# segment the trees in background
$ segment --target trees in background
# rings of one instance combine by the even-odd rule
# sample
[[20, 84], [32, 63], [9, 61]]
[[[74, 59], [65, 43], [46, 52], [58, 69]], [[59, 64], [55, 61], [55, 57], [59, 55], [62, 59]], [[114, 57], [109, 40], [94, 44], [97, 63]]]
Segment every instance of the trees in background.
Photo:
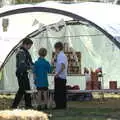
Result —
[[[24, 4], [29, 3], [27, 4], [32, 3], [32, 4], [46, 1], [50, 1], [48, 0], [0, 0], [0, 5], [3, 6], [1, 5], [5, 6], [4, 5], [3, 3], [8, 4], [6, 3], [17, 4]], [[97, 2], [107, 2], [120, 1], [120, 0], [52, 0], [55, 1], [61, 1], [66, 3], [79, 2], [86, 2], [84, 1], [89, 2], [94, 2], [92, 1]]]
[[[17, 4], [30, 3], [37, 3], [45, 1], [50, 1], [48, 0], [15, 0], [16, 5]], [[86, 1], [90, 1], [88, 2], [93, 1], [102, 1], [100, 0], [52, 0], [54, 1], [58, 1], [69, 2], [73, 2]]]
[[15, 0], [15, 3], [18, 4], [31, 3], [37, 3], [42, 2], [47, 0]]

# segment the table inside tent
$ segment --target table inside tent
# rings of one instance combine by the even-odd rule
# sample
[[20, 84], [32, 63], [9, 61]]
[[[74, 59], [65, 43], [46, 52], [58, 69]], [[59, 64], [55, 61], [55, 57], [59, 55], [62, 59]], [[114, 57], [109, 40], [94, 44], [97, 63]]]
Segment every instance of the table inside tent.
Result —
[[[74, 86], [74, 85], [78, 85], [80, 88], [80, 90], [85, 90], [86, 86], [86, 82], [85, 77], [84, 75], [73, 74], [69, 74], [67, 77], [67, 85]], [[48, 77], [49, 83], [49, 89], [54, 89], [54, 75], [50, 74]]]

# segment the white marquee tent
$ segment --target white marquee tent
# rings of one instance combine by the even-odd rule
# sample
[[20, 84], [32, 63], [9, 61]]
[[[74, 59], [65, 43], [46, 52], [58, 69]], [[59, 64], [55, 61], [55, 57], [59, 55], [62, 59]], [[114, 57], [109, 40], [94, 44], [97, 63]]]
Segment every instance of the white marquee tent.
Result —
[[[52, 54], [54, 43], [58, 41], [65, 41], [69, 42], [69, 45], [74, 48], [74, 50], [82, 52], [82, 57], [81, 61], [82, 65], [82, 71], [84, 67], [86, 67], [95, 69], [102, 66], [104, 74], [104, 87], [108, 89], [108, 82], [111, 80], [116, 80], [118, 83], [118, 88], [120, 85], [120, 63], [119, 65], [120, 57], [120, 16], [119, 12], [120, 10], [120, 6], [108, 4], [100, 3], [85, 3], [65, 4], [59, 3], [50, 1], [52, 2], [44, 2], [39, 4], [33, 5], [26, 5], [28, 4], [20, 5], [16, 5], [6, 6], [0, 9], [0, 64], [3, 72], [4, 80], [1, 80], [1, 89], [6, 90], [12, 91], [17, 89], [17, 81], [15, 75], [15, 59], [16, 49], [23, 38], [29, 37], [33, 40], [34, 44], [30, 52], [31, 52], [34, 62], [37, 58], [37, 52], [40, 47], [46, 47], [48, 50], [48, 54], [47, 59], [50, 60]], [[80, 84], [80, 89], [85, 89], [85, 79], [81, 76], [68, 76], [68, 84]], [[3, 32], [2, 21], [4, 19], [9, 19], [9, 24], [7, 30], [7, 32]], [[52, 78], [50, 75], [50, 88], [54, 87], [53, 86]], [[60, 26], [62, 28], [59, 30]]]

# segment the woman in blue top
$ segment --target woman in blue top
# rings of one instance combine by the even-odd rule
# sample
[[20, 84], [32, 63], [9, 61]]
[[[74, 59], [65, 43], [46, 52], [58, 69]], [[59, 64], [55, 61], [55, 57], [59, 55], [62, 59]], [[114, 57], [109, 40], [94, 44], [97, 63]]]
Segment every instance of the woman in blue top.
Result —
[[[45, 109], [47, 109], [48, 97], [47, 99], [48, 95], [48, 73], [50, 73], [51, 69], [49, 62], [45, 59], [45, 58], [47, 54], [47, 50], [45, 48], [41, 48], [39, 51], [39, 53], [38, 53], [40, 57], [38, 59], [35, 63], [34, 68], [33, 74], [34, 73], [35, 84], [37, 88], [38, 92], [38, 101], [39, 105], [38, 106], [38, 110], [40, 110], [42, 106], [42, 103], [44, 103], [45, 107]], [[44, 101], [42, 101], [42, 94], [44, 98]]]

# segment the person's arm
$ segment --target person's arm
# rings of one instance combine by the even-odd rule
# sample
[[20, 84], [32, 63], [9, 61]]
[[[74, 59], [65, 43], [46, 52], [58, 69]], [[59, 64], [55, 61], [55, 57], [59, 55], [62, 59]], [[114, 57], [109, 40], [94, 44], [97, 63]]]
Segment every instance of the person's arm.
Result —
[[28, 51], [28, 56], [30, 67], [31, 70], [34, 64], [32, 60], [32, 58], [29, 52]]
[[16, 63], [17, 61], [16, 65], [17, 63], [17, 68], [20, 73], [22, 73], [26, 71], [27, 71], [26, 57], [24, 51], [19, 51], [16, 57]]
[[59, 72], [58, 70], [55, 76], [56, 77], [60, 76], [58, 75], [60, 74], [64, 71], [66, 66], [65, 67], [66, 61], [66, 60], [65, 56], [60, 56], [62, 57], [59, 57], [57, 62], [59, 62], [57, 63], [61, 65], [59, 66], [61, 66]]
[[33, 76], [34, 82], [36, 85], [36, 80], [35, 82], [36, 78], [36, 74], [37, 68], [37, 64], [36, 61], [33, 67]]
[[51, 64], [54, 65], [56, 63], [57, 59], [57, 54], [55, 54], [53, 58], [51, 60]]
[[48, 61], [47, 66], [47, 72], [50, 73], [52, 72], [52, 67]]
[[58, 77], [60, 73], [61, 74], [65, 69], [65, 64], [63, 63], [61, 63], [61, 68], [59, 72], [57, 73], [56, 73], [55, 77]]

